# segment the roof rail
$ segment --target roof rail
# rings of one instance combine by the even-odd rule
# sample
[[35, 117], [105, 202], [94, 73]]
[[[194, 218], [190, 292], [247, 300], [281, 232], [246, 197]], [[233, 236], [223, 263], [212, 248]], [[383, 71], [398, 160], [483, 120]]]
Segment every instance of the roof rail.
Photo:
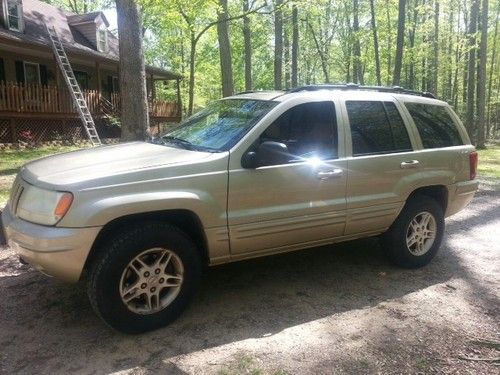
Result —
[[294, 93], [304, 91], [332, 90], [357, 90], [372, 91], [392, 93], [398, 93], [405, 94], [414, 95], [431, 98], [436, 98], [432, 93], [428, 92], [424, 92], [406, 89], [402, 87], [398, 86], [368, 86], [360, 85], [353, 83], [349, 83], [345, 84], [328, 84], [308, 85], [295, 88], [288, 90], [287, 93]]

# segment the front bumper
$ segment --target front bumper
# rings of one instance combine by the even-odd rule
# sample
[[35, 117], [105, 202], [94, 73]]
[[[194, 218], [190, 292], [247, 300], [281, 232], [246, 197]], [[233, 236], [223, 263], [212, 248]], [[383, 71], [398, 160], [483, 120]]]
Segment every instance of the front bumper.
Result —
[[30, 223], [14, 216], [8, 204], [2, 214], [2, 220], [7, 242], [23, 259], [45, 274], [52, 276], [67, 282], [78, 282], [87, 258], [93, 243], [102, 227], [76, 228], [66, 228], [46, 226]]

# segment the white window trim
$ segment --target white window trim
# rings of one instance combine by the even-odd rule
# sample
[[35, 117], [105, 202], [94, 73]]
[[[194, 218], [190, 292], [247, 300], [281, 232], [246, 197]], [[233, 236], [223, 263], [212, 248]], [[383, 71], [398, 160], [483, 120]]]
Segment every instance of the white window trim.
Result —
[[[15, 31], [22, 32], [24, 31], [24, 27], [23, 10], [22, 3], [19, 1], [8, 0], [3, 3], [4, 5], [4, 13], [5, 23], [7, 26], [9, 30], [13, 30]], [[18, 24], [18, 28], [11, 26], [10, 22], [9, 7], [9, 2], [16, 3], [17, 11], [17, 16], [19, 21]]]
[[[108, 32], [106, 28], [104, 27], [100, 27], [98, 28], [97, 29], [96, 46], [98, 51], [103, 52], [108, 52]], [[102, 49], [100, 48], [101, 42], [101, 32], [104, 32], [104, 49]]]
[[24, 75], [24, 83], [27, 84], [28, 84], [26, 80], [27, 76], [26, 71], [26, 65], [31, 65], [36, 66], [38, 74], [38, 85], [41, 85], [41, 79], [40, 64], [38, 63], [26, 61], [23, 61]]

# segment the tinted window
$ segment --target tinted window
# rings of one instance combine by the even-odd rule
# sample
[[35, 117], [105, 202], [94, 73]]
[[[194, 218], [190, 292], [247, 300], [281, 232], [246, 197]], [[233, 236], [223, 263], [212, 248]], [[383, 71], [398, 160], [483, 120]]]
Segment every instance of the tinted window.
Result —
[[269, 141], [274, 141], [286, 144], [292, 160], [299, 160], [303, 158], [318, 157], [322, 159], [329, 159], [337, 157], [337, 138], [335, 109], [332, 102], [316, 102], [302, 104], [292, 108], [283, 114], [267, 128], [260, 138], [260, 142]]
[[354, 156], [407, 151], [412, 149], [407, 131], [402, 119], [395, 105], [391, 102], [363, 101], [347, 101], [346, 104], [351, 130], [353, 153]]
[[411, 115], [420, 134], [424, 148], [433, 148], [453, 146], [464, 144], [463, 143], [457, 128], [446, 108], [442, 106], [414, 103], [404, 103]]

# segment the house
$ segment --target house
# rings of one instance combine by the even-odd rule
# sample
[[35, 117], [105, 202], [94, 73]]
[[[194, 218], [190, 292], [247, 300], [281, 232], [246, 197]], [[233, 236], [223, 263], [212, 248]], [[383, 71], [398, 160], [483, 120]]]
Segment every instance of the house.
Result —
[[[109, 24], [103, 12], [75, 14], [37, 0], [0, 0], [0, 143], [16, 142], [20, 140], [41, 142], [56, 139], [72, 139], [85, 138], [85, 133], [72, 102], [64, 78], [57, 65], [45, 24], [54, 28], [62, 42], [75, 75], [102, 137], [108, 137], [108, 119], [119, 117], [120, 111], [119, 78], [119, 57], [118, 38], [108, 30]], [[181, 115], [181, 108], [179, 82], [182, 76], [168, 70], [146, 66], [146, 77], [151, 125], [166, 122], [179, 122]], [[156, 89], [162, 80], [176, 100], [166, 101], [156, 99]]]

